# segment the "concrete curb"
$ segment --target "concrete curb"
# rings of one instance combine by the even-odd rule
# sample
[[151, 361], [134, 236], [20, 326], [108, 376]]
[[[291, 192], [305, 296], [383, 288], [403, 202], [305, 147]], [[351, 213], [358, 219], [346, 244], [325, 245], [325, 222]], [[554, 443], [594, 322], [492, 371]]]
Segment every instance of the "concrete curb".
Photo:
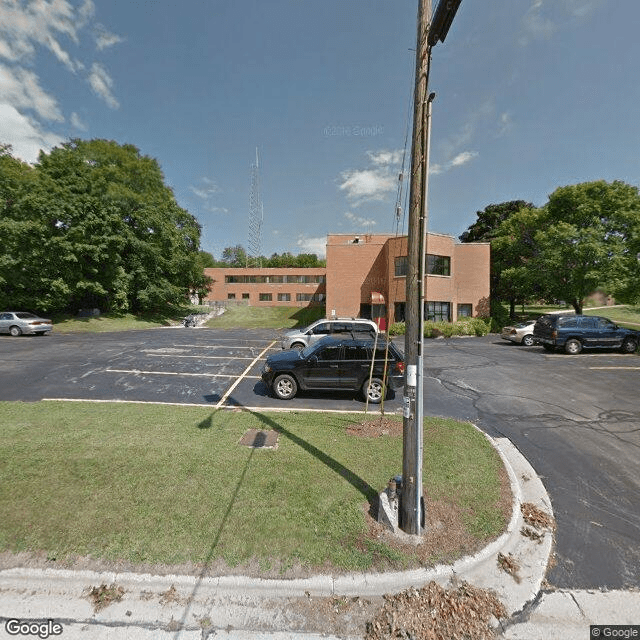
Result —
[[[478, 553], [461, 559], [452, 565], [439, 565], [433, 568], [378, 574], [353, 574], [342, 576], [321, 575], [297, 580], [256, 579], [240, 576], [203, 577], [179, 575], [156, 576], [149, 574], [14, 568], [0, 571], [0, 610], [16, 618], [49, 618], [122, 627], [133, 625], [140, 629], [168, 629], [180, 619], [183, 625], [206, 617], [217, 628], [251, 629], [252, 619], [267, 612], [274, 629], [278, 628], [277, 600], [307, 596], [377, 596], [401, 591], [409, 587], [420, 587], [433, 580], [444, 586], [462, 581], [484, 588], [495, 590], [510, 616], [520, 611], [535, 598], [542, 585], [553, 544], [552, 532], [546, 532], [538, 543], [520, 534], [524, 522], [520, 507], [523, 502], [531, 502], [551, 516], [552, 512], [550, 499], [542, 483], [529, 463], [508, 439], [489, 439], [501, 456], [509, 474], [513, 496], [512, 517], [505, 533]], [[117, 584], [125, 590], [125, 598], [96, 613], [87, 596], [90, 588], [102, 585]], [[498, 553], [510, 554], [520, 568], [515, 577], [503, 571], [497, 560]], [[224, 601], [224, 611], [214, 620], [211, 613]]]

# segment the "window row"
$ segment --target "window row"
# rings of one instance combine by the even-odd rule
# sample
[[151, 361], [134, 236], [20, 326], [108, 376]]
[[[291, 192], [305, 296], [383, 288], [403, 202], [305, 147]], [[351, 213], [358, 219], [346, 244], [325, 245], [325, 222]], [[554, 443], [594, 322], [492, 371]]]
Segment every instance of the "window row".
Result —
[[225, 284], [264, 284], [303, 283], [326, 283], [326, 275], [293, 275], [290, 274], [286, 275], [225, 275]]
[[[296, 302], [324, 302], [326, 298], [326, 294], [296, 293]], [[291, 293], [277, 293], [277, 302], [291, 302]], [[259, 301], [264, 302], [273, 301], [273, 293], [259, 293]], [[227, 293], [227, 299], [232, 300], [236, 299], [236, 293]], [[242, 293], [242, 300], [250, 300], [250, 293]]]
[[[426, 271], [428, 275], [451, 276], [451, 257], [427, 254], [427, 258]], [[396, 258], [395, 259], [395, 276], [397, 277], [406, 276], [408, 269], [408, 256], [401, 256]]]
[[[425, 320], [430, 321], [441, 321], [448, 322], [452, 321], [452, 302], [443, 302], [435, 301], [425, 303]], [[472, 317], [473, 309], [473, 305], [469, 304], [457, 303], [457, 319], [468, 317]], [[405, 316], [406, 302], [395, 302], [395, 322], [405, 322]]]

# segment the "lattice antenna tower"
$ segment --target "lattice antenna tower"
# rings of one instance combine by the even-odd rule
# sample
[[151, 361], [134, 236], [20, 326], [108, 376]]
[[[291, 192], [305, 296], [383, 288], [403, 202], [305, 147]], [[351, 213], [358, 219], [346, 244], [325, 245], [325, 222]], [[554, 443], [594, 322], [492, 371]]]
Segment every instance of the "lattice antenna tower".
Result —
[[250, 174], [251, 178], [249, 212], [249, 227], [248, 240], [247, 263], [252, 261], [254, 266], [262, 267], [261, 260], [262, 248], [261, 244], [262, 238], [263, 207], [260, 190], [259, 161], [258, 149], [256, 147], [256, 154], [255, 163], [251, 163], [251, 170]]

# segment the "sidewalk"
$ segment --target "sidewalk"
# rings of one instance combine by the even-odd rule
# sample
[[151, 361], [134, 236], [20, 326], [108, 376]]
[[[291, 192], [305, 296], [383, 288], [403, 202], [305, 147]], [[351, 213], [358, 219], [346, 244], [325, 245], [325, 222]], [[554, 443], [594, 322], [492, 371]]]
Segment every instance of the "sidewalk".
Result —
[[[364, 624], [380, 606], [383, 595], [421, 586], [433, 580], [445, 587], [465, 581], [479, 587], [495, 590], [514, 624], [505, 623], [504, 637], [509, 639], [568, 638], [563, 625], [570, 624], [582, 638], [589, 638], [587, 610], [602, 624], [613, 621], [606, 608], [599, 612], [596, 605], [608, 608], [619, 616], [616, 596], [609, 594], [583, 594], [579, 599], [562, 592], [543, 594], [541, 606], [530, 615], [527, 609], [540, 592], [553, 544], [552, 533], [546, 530], [538, 540], [521, 534], [525, 524], [520, 506], [529, 502], [552, 517], [551, 501], [541, 481], [527, 461], [508, 439], [492, 440], [503, 459], [510, 477], [514, 499], [513, 515], [506, 532], [497, 540], [474, 556], [464, 558], [452, 565], [395, 573], [318, 576], [302, 580], [279, 581], [236, 577], [158, 576], [127, 573], [100, 573], [83, 571], [12, 569], [0, 571], [0, 638], [16, 637], [7, 630], [6, 619], [52, 621], [61, 625], [63, 639], [135, 639], [146, 640], [222, 638], [229, 640], [261, 639], [290, 640], [297, 638], [363, 638]], [[121, 592], [106, 595], [107, 605], [97, 610], [89, 595], [91, 589], [115, 584]], [[629, 594], [625, 603], [640, 623], [640, 600], [637, 594]], [[498, 563], [499, 553], [513, 561], [513, 576]]]

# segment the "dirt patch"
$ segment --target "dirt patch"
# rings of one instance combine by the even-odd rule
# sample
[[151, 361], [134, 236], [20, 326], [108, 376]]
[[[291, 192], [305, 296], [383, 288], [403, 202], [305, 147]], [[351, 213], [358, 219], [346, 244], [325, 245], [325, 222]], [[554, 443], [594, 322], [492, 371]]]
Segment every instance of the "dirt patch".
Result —
[[[425, 567], [450, 563], [463, 556], [472, 554], [482, 549], [493, 539], [479, 539], [468, 532], [464, 522], [465, 510], [452, 500], [438, 500], [431, 498], [425, 490], [423, 494], [425, 509], [425, 531], [418, 544], [412, 541], [404, 542], [377, 521], [377, 515], [374, 510], [366, 514], [368, 534], [360, 540], [360, 544], [366, 544], [366, 540], [381, 541], [406, 558], [413, 558], [407, 567], [420, 566]], [[498, 507], [506, 524], [510, 521], [512, 506], [512, 496], [508, 475], [505, 469], [501, 469], [499, 476], [501, 489]], [[397, 569], [397, 565], [389, 564], [385, 567], [385, 558], [376, 558], [376, 570]]]
[[367, 625], [366, 640], [385, 640], [395, 638], [413, 638], [423, 640], [450, 640], [455, 639], [476, 640], [489, 640], [495, 637], [495, 628], [499, 618], [504, 618], [507, 614], [504, 607], [493, 592], [477, 588], [465, 583], [455, 588], [447, 590], [433, 581], [418, 590], [413, 588], [392, 596], [385, 596], [384, 606], [379, 612]]
[[403, 433], [403, 422], [385, 417], [386, 416], [379, 416], [381, 417], [363, 421], [359, 423], [350, 425], [346, 430], [348, 434], [361, 437], [377, 437], [389, 435], [390, 436], [401, 436]]

